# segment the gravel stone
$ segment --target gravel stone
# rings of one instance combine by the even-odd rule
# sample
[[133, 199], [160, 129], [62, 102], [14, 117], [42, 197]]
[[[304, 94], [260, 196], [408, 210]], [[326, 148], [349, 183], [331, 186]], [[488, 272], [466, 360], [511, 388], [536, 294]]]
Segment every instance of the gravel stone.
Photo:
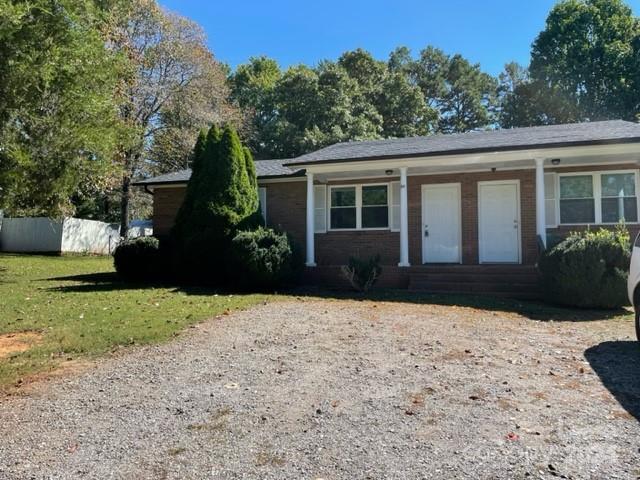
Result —
[[92, 364], [81, 372], [39, 382], [0, 402], [0, 479], [414, 479], [637, 478], [640, 474], [640, 349], [633, 340], [630, 321], [540, 322], [510, 312], [490, 311], [464, 307], [303, 298], [267, 304], [204, 322], [167, 344], [128, 349]]

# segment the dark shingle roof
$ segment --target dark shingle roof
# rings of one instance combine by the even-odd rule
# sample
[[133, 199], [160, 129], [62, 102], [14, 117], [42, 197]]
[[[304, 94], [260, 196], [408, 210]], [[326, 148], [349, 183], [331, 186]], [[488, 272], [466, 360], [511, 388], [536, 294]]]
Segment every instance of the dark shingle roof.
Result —
[[338, 162], [348, 160], [369, 160], [391, 158], [430, 156], [515, 150], [535, 148], [545, 148], [640, 141], [640, 124], [618, 120], [609, 121], [484, 131], [456, 134], [367, 141], [356, 141], [340, 143], [309, 153], [288, 161], [285, 165], [298, 165], [328, 162]]
[[[290, 168], [283, 165], [289, 159], [276, 159], [272, 160], [256, 160], [255, 163], [258, 178], [291, 177], [302, 175], [304, 171], [301, 167], [297, 167]], [[179, 184], [187, 182], [191, 175], [191, 169], [186, 169], [138, 181], [133, 184], [135, 185]]]

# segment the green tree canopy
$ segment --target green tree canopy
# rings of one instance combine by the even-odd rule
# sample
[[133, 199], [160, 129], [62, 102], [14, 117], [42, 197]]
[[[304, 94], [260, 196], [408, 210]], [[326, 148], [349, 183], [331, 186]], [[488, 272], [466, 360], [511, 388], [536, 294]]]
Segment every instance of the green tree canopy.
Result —
[[597, 120], [617, 118], [634, 120], [639, 113], [640, 91], [638, 64], [640, 24], [630, 8], [621, 0], [563, 0], [552, 9], [548, 16], [545, 28], [533, 42], [530, 70], [533, 81], [539, 82], [541, 87], [552, 89], [558, 96], [575, 105], [580, 120]]
[[118, 174], [118, 169], [112, 162], [119, 140], [124, 138], [117, 117], [116, 95], [122, 64], [121, 59], [105, 48], [103, 33], [108, 27], [108, 12], [97, 5], [107, 3], [88, 0], [48, 0], [18, 1], [0, 0], [0, 205], [9, 215], [44, 215], [55, 216], [72, 214], [74, 209], [71, 199], [73, 195], [90, 197], [109, 188]]
[[281, 72], [276, 62], [265, 57], [253, 58], [228, 77], [234, 100], [252, 116], [249, 145], [260, 158], [290, 157], [342, 141], [423, 135], [439, 132], [463, 131], [490, 127], [495, 122], [494, 113], [497, 81], [458, 55], [451, 57], [432, 47], [423, 50], [419, 59], [413, 59], [407, 47], [401, 47], [392, 52], [387, 63], [376, 59], [367, 51], [360, 49], [343, 53], [337, 61], [324, 61], [315, 67], [298, 65]]

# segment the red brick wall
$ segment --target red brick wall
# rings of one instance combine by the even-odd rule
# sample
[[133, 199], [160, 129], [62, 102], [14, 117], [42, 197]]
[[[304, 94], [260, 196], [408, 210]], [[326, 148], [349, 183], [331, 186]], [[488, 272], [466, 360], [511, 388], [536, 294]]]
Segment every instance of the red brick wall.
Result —
[[284, 182], [264, 184], [259, 186], [266, 188], [266, 193], [267, 225], [290, 234], [304, 251], [306, 243], [306, 182], [296, 181], [298, 182]]
[[[537, 259], [537, 250], [535, 210], [535, 170], [524, 170], [416, 176], [408, 176], [409, 234], [409, 252], [411, 265], [422, 265], [421, 188], [422, 184], [460, 183], [462, 200], [462, 255], [464, 264], [478, 264], [478, 182], [482, 181], [518, 179], [520, 183], [522, 258], [524, 264], [533, 264]], [[399, 258], [399, 233], [387, 231], [342, 231], [315, 235], [316, 261], [319, 265], [343, 265], [351, 255], [366, 257], [380, 253], [383, 265], [397, 265]], [[290, 233], [304, 252], [306, 225], [306, 181], [264, 183], [267, 193], [267, 219], [268, 225]], [[157, 235], [168, 234], [185, 193], [184, 187], [156, 188], [154, 195], [154, 230]], [[596, 167], [551, 168], [546, 171], [581, 171], [634, 169], [638, 166], [628, 164]], [[358, 181], [331, 182], [333, 184], [372, 183], [398, 181], [396, 176]], [[548, 233], [564, 235], [586, 227], [571, 226], [548, 229]], [[628, 227], [633, 237], [640, 231], [640, 226], [632, 225]]]
[[[289, 232], [304, 248], [306, 217], [306, 182], [284, 182], [265, 185], [267, 193], [267, 221], [269, 226]], [[155, 189], [153, 201], [153, 215], [154, 233], [161, 236], [168, 234], [175, 221], [177, 213], [184, 199], [186, 187], [163, 187]]]
[[379, 254], [381, 258], [381, 263], [385, 265], [397, 265], [399, 260], [399, 233], [379, 230], [372, 231], [351, 231], [329, 232], [325, 234], [316, 234], [315, 238], [316, 264], [321, 265], [339, 265], [347, 263], [350, 256], [366, 258]]
[[153, 202], [153, 221], [154, 235], [159, 236], [164, 236], [169, 234], [170, 230], [174, 224], [177, 213], [184, 199], [186, 187], [163, 187], [154, 189]]

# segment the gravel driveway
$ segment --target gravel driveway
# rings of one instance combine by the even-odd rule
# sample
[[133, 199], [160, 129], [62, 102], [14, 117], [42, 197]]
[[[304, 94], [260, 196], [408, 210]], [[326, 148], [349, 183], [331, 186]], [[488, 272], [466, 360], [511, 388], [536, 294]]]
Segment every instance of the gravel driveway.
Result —
[[24, 395], [5, 398], [0, 405], [0, 479], [56, 478], [127, 479], [353, 479], [636, 478], [640, 477], [640, 348], [631, 340], [632, 326], [629, 321], [540, 322], [515, 314], [462, 307], [341, 300], [300, 299], [274, 303], [204, 322], [167, 345], [137, 348], [101, 361], [80, 373], [37, 384]]

